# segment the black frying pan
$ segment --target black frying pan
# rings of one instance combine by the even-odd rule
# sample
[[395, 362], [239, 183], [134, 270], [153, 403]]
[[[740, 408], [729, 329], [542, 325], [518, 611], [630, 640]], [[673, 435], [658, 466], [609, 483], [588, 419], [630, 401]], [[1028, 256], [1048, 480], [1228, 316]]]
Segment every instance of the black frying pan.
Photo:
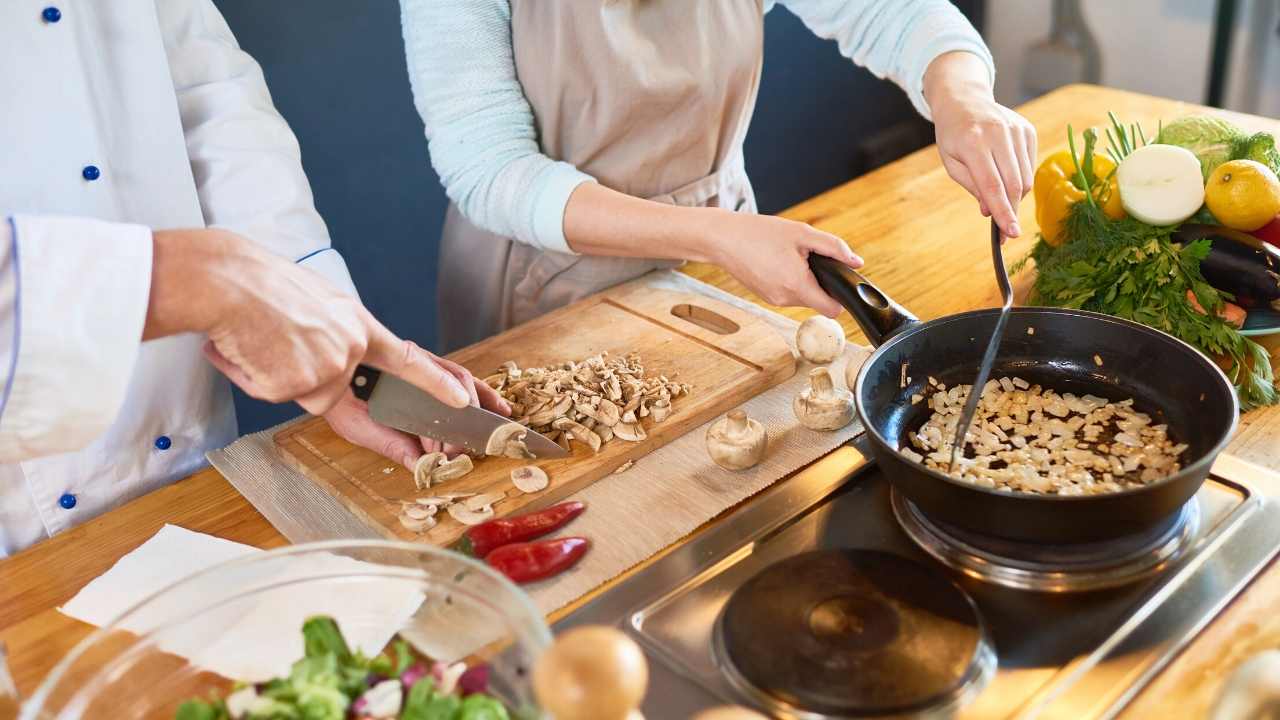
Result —
[[[875, 457], [896, 488], [934, 520], [981, 533], [1020, 541], [1062, 543], [1106, 540], [1137, 532], [1171, 516], [1195, 494], [1230, 437], [1238, 420], [1238, 402], [1231, 383], [1213, 362], [1189, 345], [1161, 331], [1107, 315], [1077, 310], [1026, 307], [1013, 309], [990, 377], [1017, 376], [1060, 392], [1089, 393], [1116, 401], [1133, 397], [1135, 408], [1168, 425], [1170, 438], [1188, 444], [1181, 472], [1150, 485], [1112, 494], [1085, 496], [1040, 495], [994, 491], [951, 478], [901, 456], [896, 449], [909, 445], [904, 436], [922, 425], [930, 413], [927, 403], [911, 404], [912, 393], [928, 394], [928, 376], [948, 385], [971, 384], [995, 324], [997, 309], [970, 311], [922, 323], [857, 273], [832, 259], [812, 253], [808, 261], [824, 290], [846, 307], [877, 349], [860, 370], [853, 390], [860, 418], [868, 432]], [[901, 365], [907, 363], [908, 387], [900, 387]]]

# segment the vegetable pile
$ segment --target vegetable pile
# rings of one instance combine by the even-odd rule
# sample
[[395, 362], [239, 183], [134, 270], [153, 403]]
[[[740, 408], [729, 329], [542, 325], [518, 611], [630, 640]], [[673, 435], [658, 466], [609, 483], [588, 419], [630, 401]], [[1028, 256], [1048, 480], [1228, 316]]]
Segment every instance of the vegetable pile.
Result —
[[293, 665], [289, 676], [258, 685], [240, 685], [225, 698], [185, 701], [178, 709], [174, 720], [508, 720], [509, 715], [503, 703], [488, 693], [488, 666], [430, 662], [414, 653], [402, 639], [395, 639], [390, 650], [371, 659], [350, 650], [335, 620], [317, 615], [303, 624], [305, 656]]
[[[1280, 309], [1280, 269], [1261, 249], [1269, 228], [1280, 222], [1279, 153], [1270, 134], [1246, 135], [1221, 119], [1202, 117], [1184, 118], [1161, 128], [1150, 144], [1139, 125], [1125, 126], [1111, 115], [1106, 156], [1094, 154], [1100, 135], [1092, 127], [1083, 133], [1083, 149], [1078, 153], [1075, 134], [1068, 126], [1069, 151], [1050, 156], [1036, 173], [1035, 192], [1042, 234], [1029, 255], [1015, 266], [1015, 273], [1029, 258], [1035, 261], [1037, 275], [1030, 299], [1031, 303], [1096, 311], [1139, 322], [1174, 335], [1212, 356], [1222, 358], [1244, 409], [1280, 402], [1267, 351], [1238, 332], [1248, 308], [1270, 305]], [[1273, 219], [1259, 227], [1257, 221], [1262, 215]], [[1221, 221], [1211, 209], [1223, 208]]]

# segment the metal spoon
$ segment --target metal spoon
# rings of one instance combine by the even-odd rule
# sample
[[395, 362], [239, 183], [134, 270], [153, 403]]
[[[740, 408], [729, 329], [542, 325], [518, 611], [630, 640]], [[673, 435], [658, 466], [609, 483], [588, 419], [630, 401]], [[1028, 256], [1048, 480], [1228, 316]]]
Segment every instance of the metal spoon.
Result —
[[953, 471], [958, 457], [962, 451], [965, 437], [972, 422], [983, 387], [988, 381], [997, 351], [1000, 345], [1013, 301], [1013, 292], [1003, 258], [1002, 249], [1002, 234], [994, 219], [991, 224], [991, 241], [993, 262], [1003, 302], [996, 324], [960, 417], [953, 443], [948, 470], [948, 475]]

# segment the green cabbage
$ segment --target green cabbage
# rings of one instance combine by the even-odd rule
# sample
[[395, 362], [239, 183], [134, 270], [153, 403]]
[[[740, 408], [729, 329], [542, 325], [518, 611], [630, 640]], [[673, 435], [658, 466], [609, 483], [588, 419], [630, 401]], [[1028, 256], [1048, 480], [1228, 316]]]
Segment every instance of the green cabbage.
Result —
[[1233, 158], [1238, 145], [1243, 137], [1243, 133], [1231, 123], [1214, 117], [1204, 116], [1188, 116], [1163, 126], [1155, 140], [1156, 143], [1180, 146], [1189, 150], [1200, 160], [1203, 177], [1206, 181], [1214, 169], [1223, 163]]
[[1203, 177], [1206, 181], [1215, 169], [1224, 162], [1237, 159], [1247, 159], [1260, 162], [1280, 175], [1280, 153], [1276, 147], [1274, 137], [1268, 133], [1263, 132], [1247, 135], [1227, 121], [1207, 116], [1188, 116], [1174, 121], [1163, 127], [1155, 139], [1156, 143], [1175, 145], [1186, 148], [1195, 154], [1200, 161]]

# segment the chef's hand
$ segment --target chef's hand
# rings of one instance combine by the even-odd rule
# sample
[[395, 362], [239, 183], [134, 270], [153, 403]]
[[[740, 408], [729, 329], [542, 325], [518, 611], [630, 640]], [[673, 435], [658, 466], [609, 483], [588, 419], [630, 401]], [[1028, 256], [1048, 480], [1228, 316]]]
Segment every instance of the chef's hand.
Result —
[[948, 174], [977, 199], [983, 215], [993, 217], [1007, 238], [1020, 236], [1017, 211], [1020, 201], [1032, 188], [1037, 147], [1036, 131], [1028, 121], [1016, 112], [995, 102], [986, 65], [976, 56], [959, 50], [941, 55], [931, 63], [924, 77], [924, 93], [933, 115], [938, 149]]
[[[444, 451], [451, 457], [463, 449], [430, 438], [415, 436], [377, 423], [369, 416], [367, 403], [348, 393], [324, 416], [334, 431], [349, 442], [372, 450], [412, 471], [417, 460], [424, 452]], [[476, 405], [505, 416], [510, 416], [511, 408], [498, 392], [479, 379], [475, 378], [463, 367], [451, 361], [431, 355], [434, 360], [469, 390], [472, 405]]]
[[774, 216], [705, 209], [705, 213], [715, 213], [714, 219], [705, 226], [710, 235], [711, 261], [719, 265], [767, 302], [779, 306], [805, 306], [834, 319], [842, 310], [842, 306], [821, 289], [807, 261], [810, 252], [825, 255], [856, 269], [863, 265], [862, 259], [839, 237], [816, 229], [807, 224]]
[[296, 401], [309, 412], [323, 415], [345, 396], [356, 365], [362, 362], [400, 377], [454, 407], [465, 407], [473, 396], [434, 357], [411, 342], [399, 339], [380, 323], [355, 298], [333, 287], [324, 278], [294, 263], [266, 251], [236, 234], [216, 229], [154, 231], [151, 291], [143, 340], [184, 332], [207, 334], [205, 353], [212, 364], [251, 396], [273, 402]]

